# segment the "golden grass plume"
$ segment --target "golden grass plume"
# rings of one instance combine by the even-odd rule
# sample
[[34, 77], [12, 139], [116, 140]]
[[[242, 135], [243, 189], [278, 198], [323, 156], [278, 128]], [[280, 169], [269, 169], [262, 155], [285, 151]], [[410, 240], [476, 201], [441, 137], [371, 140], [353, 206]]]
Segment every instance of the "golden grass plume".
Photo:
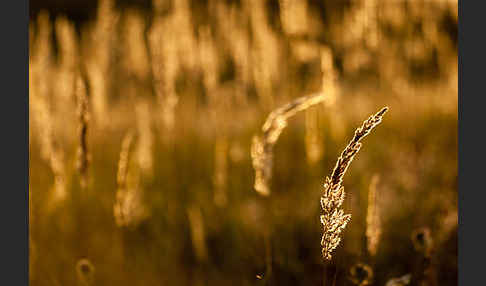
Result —
[[59, 63], [56, 72], [56, 80], [53, 84], [55, 85], [55, 94], [57, 100], [71, 100], [73, 95], [76, 78], [76, 73], [79, 63], [79, 52], [78, 41], [74, 24], [68, 20], [65, 16], [58, 16], [55, 21], [55, 34], [59, 49]]
[[139, 140], [138, 138], [137, 151], [136, 149], [138, 163], [145, 176], [150, 178], [153, 174], [153, 161], [154, 137], [152, 127], [151, 109], [148, 101], [138, 101], [135, 107], [138, 136]]
[[122, 144], [118, 166], [117, 179], [117, 188], [115, 202], [113, 209], [116, 224], [120, 227], [136, 227], [137, 225], [148, 217], [148, 211], [142, 200], [142, 194], [140, 186], [140, 177], [139, 166], [132, 166], [137, 168], [133, 168], [130, 166], [132, 154], [132, 145], [134, 138], [134, 134], [130, 132], [125, 135]]
[[323, 138], [322, 133], [319, 128], [319, 112], [315, 107], [310, 109], [306, 110], [305, 117], [305, 135], [306, 155], [308, 163], [312, 165], [319, 161], [323, 157], [324, 151]]
[[255, 178], [254, 189], [260, 194], [266, 196], [270, 194], [270, 190], [269, 183], [272, 175], [273, 161], [273, 148], [282, 132], [287, 125], [287, 120], [297, 113], [322, 102], [326, 98], [322, 93], [300, 97], [289, 103], [271, 112], [267, 118], [262, 128], [262, 133], [253, 137], [251, 152], [252, 162], [255, 172]]
[[179, 99], [177, 95], [175, 86], [176, 78], [180, 68], [180, 61], [178, 57], [178, 51], [177, 46], [173, 43], [177, 40], [175, 33], [170, 32], [175, 24], [169, 19], [156, 15], [148, 32], [148, 41], [150, 54], [153, 79], [153, 86], [158, 103], [161, 110], [160, 113], [161, 115], [160, 120], [164, 129], [167, 133], [167, 135], [171, 135], [175, 122], [175, 109], [178, 103]]
[[111, 0], [102, 0], [98, 3], [96, 20], [89, 35], [89, 41], [83, 50], [85, 59], [84, 66], [86, 69], [92, 98], [93, 116], [98, 125], [104, 126], [106, 122], [106, 116], [107, 112], [110, 83], [110, 71], [113, 58], [113, 50], [117, 26], [120, 18], [118, 12], [115, 8], [115, 1]]
[[82, 188], [86, 187], [88, 183], [88, 171], [90, 159], [90, 154], [89, 154], [87, 138], [88, 134], [89, 112], [89, 101], [87, 93], [85, 83], [80, 75], [76, 80], [76, 92], [75, 90], [77, 105], [77, 111], [78, 119], [79, 123], [78, 132], [79, 143], [77, 151], [77, 166], [76, 166], [80, 176], [80, 184]]
[[330, 260], [332, 251], [339, 245], [341, 239], [340, 234], [352, 217], [349, 213], [345, 215], [343, 210], [340, 208], [344, 200], [345, 194], [342, 184], [343, 178], [350, 164], [361, 147], [360, 141], [371, 132], [371, 130], [379, 124], [382, 120], [383, 115], [387, 112], [388, 107], [384, 107], [378, 112], [367, 119], [355, 132], [354, 136], [339, 157], [331, 175], [325, 179], [324, 192], [321, 198], [321, 205], [324, 213], [320, 218], [323, 228], [323, 235], [321, 240], [322, 254], [325, 259]]
[[205, 230], [204, 223], [201, 211], [199, 207], [195, 206], [191, 206], [187, 209], [187, 213], [190, 225], [192, 242], [195, 252], [197, 259], [202, 262], [208, 260], [208, 253], [205, 240]]
[[371, 181], [368, 194], [368, 204], [366, 222], [366, 229], [367, 249], [370, 256], [372, 257], [376, 255], [377, 249], [379, 242], [381, 234], [381, 223], [378, 204], [377, 201], [377, 185], [379, 181], [379, 176], [380, 175], [376, 174], [372, 177]]

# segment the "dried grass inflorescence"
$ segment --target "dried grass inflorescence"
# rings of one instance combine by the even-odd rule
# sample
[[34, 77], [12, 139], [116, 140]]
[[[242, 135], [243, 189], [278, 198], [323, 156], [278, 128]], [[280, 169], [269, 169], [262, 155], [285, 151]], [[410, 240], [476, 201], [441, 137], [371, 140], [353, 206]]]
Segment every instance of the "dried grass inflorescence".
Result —
[[76, 81], [76, 92], [75, 90], [77, 105], [77, 113], [79, 122], [79, 126], [78, 133], [79, 143], [77, 151], [77, 166], [76, 166], [80, 176], [80, 184], [82, 188], [86, 188], [88, 181], [88, 170], [90, 158], [89, 155], [87, 139], [88, 132], [89, 114], [89, 102], [84, 81], [79, 75]]
[[319, 127], [319, 114], [317, 108], [313, 108], [306, 110], [305, 125], [306, 127], [305, 132], [306, 156], [308, 161], [311, 166], [323, 158], [324, 150], [323, 138], [322, 133]]
[[138, 140], [137, 151], [136, 149], [138, 163], [140, 168], [143, 172], [146, 177], [151, 178], [153, 174], [153, 159], [154, 139], [152, 127], [151, 109], [150, 108], [149, 102], [143, 101], [138, 101], [135, 107], [137, 127], [139, 139]]
[[[176, 92], [176, 78], [180, 69], [181, 61], [178, 57], [177, 34], [169, 31], [175, 31], [176, 24], [174, 16], [167, 19], [158, 14], [154, 18], [153, 22], [148, 32], [148, 39], [153, 79], [153, 86], [161, 112], [160, 122], [170, 137], [173, 130], [175, 122], [175, 109], [179, 101], [179, 98]], [[155, 2], [153, 4], [155, 8], [160, 7], [161, 3]]]
[[115, 9], [115, 0], [100, 0], [98, 3], [96, 20], [89, 34], [89, 38], [83, 54], [84, 58], [83, 65], [86, 70], [92, 98], [93, 116], [94, 120], [97, 124], [102, 126], [106, 123], [109, 92], [111, 82], [110, 79], [112, 65], [114, 46], [119, 18], [120, 18], [117, 9]]
[[132, 143], [134, 139], [134, 134], [130, 132], [125, 135], [122, 144], [118, 166], [117, 179], [117, 185], [116, 200], [113, 209], [116, 224], [121, 227], [134, 227], [148, 217], [148, 212], [142, 201], [142, 193], [139, 186], [140, 180], [140, 175], [139, 170], [130, 166], [132, 154]]
[[280, 68], [280, 61], [282, 53], [279, 47], [279, 38], [270, 25], [266, 20], [269, 16], [266, 10], [264, 1], [254, 0], [244, 0], [244, 5], [249, 12], [251, 32], [253, 35], [253, 39], [251, 47], [251, 57], [253, 81], [262, 106], [272, 106], [274, 101], [272, 94], [272, 90], [275, 86], [275, 84], [282, 72]]
[[333, 58], [333, 52], [331, 48], [327, 46], [320, 46], [320, 61], [322, 76], [322, 80], [321, 84], [322, 88], [322, 92], [325, 93], [328, 98], [327, 102], [330, 107], [335, 103], [337, 98], [340, 91], [338, 80], [338, 73], [334, 65]]
[[350, 270], [350, 274], [349, 278], [354, 285], [362, 286], [369, 285], [372, 283], [373, 279], [373, 271], [371, 267], [369, 265], [361, 263], [356, 263], [358, 264], [353, 265]]
[[146, 47], [145, 46], [145, 36], [146, 22], [142, 13], [134, 9], [127, 9], [124, 13], [122, 29], [123, 30], [122, 37], [122, 46], [123, 56], [121, 59], [121, 63], [126, 72], [131, 76], [141, 81], [145, 80], [149, 76], [150, 68], [149, 59]]
[[39, 12], [37, 19], [38, 34], [34, 42], [32, 43], [33, 47], [32, 55], [29, 60], [29, 111], [31, 115], [33, 126], [28, 126], [38, 138], [40, 145], [40, 154], [42, 158], [48, 162], [54, 178], [53, 194], [53, 201], [54, 205], [66, 198], [66, 173], [64, 159], [64, 153], [54, 123], [57, 115], [53, 107], [52, 86], [52, 80], [54, 72], [54, 64], [53, 49], [51, 41], [52, 33], [52, 24], [48, 13], [44, 10]]
[[126, 179], [128, 171], [129, 158], [133, 139], [134, 136], [132, 132], [128, 132], [123, 139], [120, 154], [118, 165], [117, 178], [117, 187], [120, 188], [125, 188], [126, 183]]
[[196, 257], [197, 257], [198, 261], [202, 262], [208, 260], [208, 252], [205, 240], [205, 230], [203, 218], [200, 208], [196, 206], [191, 206], [187, 209], [187, 213], [190, 225], [191, 233], [191, 238], [195, 253]]
[[376, 174], [372, 177], [369, 189], [368, 198], [368, 205], [366, 221], [366, 229], [367, 249], [370, 256], [375, 256], [376, 254], [379, 241], [381, 234], [381, 222], [379, 212], [379, 208], [377, 202], [377, 198], [376, 194], [377, 190], [377, 186], [379, 179], [379, 175]]
[[273, 148], [283, 130], [287, 125], [287, 120], [297, 113], [322, 102], [326, 98], [322, 93], [301, 97], [271, 112], [267, 118], [262, 128], [262, 134], [254, 136], [252, 142], [251, 151], [252, 163], [255, 170], [255, 181], [254, 188], [259, 193], [266, 196], [270, 194], [270, 190], [269, 183], [272, 175], [273, 159]]
[[65, 16], [58, 16], [55, 21], [55, 34], [58, 45], [59, 61], [56, 71], [56, 81], [53, 83], [56, 97], [56, 100], [70, 100], [72, 97], [74, 89], [76, 77], [76, 73], [79, 63], [79, 52], [78, 41], [74, 24], [68, 20]]
[[351, 218], [350, 214], [345, 215], [343, 210], [340, 208], [344, 200], [345, 194], [342, 184], [343, 178], [350, 164], [361, 147], [360, 141], [371, 132], [371, 130], [381, 122], [383, 116], [387, 111], [389, 107], [385, 107], [377, 113], [369, 117], [355, 132], [354, 136], [339, 157], [330, 177], [326, 177], [323, 196], [321, 198], [321, 205], [324, 213], [320, 218], [323, 225], [323, 235], [321, 240], [322, 254], [325, 259], [330, 260], [332, 251], [339, 245], [341, 239], [340, 234]]
[[203, 82], [207, 93], [208, 99], [210, 105], [214, 105], [217, 100], [216, 91], [218, 83], [219, 70], [220, 60], [218, 53], [217, 47], [211, 30], [209, 26], [204, 26], [199, 28], [198, 33], [199, 39], [198, 43], [199, 61], [199, 65], [202, 72], [203, 78]]
[[235, 90], [234, 94], [239, 104], [247, 104], [247, 91], [252, 75], [251, 50], [249, 30], [247, 29], [246, 25], [242, 25], [247, 19], [248, 15], [245, 9], [239, 9], [236, 5], [228, 6], [221, 1], [213, 1], [216, 7], [214, 9], [218, 25], [218, 29], [221, 29], [221, 36], [228, 45], [228, 49], [235, 65], [235, 80], [237, 84]]

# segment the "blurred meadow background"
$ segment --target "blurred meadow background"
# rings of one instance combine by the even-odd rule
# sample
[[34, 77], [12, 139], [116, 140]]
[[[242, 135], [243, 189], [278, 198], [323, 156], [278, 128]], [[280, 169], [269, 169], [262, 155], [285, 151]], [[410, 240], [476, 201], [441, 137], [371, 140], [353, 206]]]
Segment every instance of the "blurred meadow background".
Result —
[[[30, 285], [323, 285], [457, 285], [457, 102], [458, 98], [457, 37], [457, 1], [449, 0], [229, 0], [77, 1], [31, 0], [29, 31], [29, 196], [30, 224], [29, 270]], [[325, 178], [332, 172], [337, 159], [363, 121], [386, 105], [389, 109], [380, 125], [363, 140], [363, 145], [343, 179], [346, 195], [342, 208], [352, 216], [330, 261], [323, 258], [320, 244], [322, 233], [320, 199]], [[273, 167], [266, 192], [256, 191], [252, 152], [253, 136], [261, 134], [266, 118], [274, 110], [298, 98], [313, 94], [324, 99], [292, 116], [273, 147]]]

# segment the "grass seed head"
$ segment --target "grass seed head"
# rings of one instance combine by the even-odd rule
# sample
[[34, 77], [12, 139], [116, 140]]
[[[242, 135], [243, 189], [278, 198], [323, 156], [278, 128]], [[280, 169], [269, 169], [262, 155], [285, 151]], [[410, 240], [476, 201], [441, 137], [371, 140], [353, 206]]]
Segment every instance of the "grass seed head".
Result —
[[323, 257], [328, 260], [332, 258], [331, 254], [341, 241], [340, 235], [343, 230], [352, 217], [349, 213], [345, 215], [343, 210], [340, 208], [344, 200], [345, 194], [342, 184], [343, 178], [350, 164], [361, 147], [360, 141], [369, 134], [372, 129], [381, 122], [383, 116], [389, 108], [385, 107], [375, 114], [369, 117], [355, 132], [354, 136], [339, 157], [332, 173], [329, 177], [326, 177], [323, 196], [321, 198], [321, 206], [323, 210], [323, 215], [321, 215], [321, 222], [323, 225], [323, 235], [321, 240], [322, 252]]

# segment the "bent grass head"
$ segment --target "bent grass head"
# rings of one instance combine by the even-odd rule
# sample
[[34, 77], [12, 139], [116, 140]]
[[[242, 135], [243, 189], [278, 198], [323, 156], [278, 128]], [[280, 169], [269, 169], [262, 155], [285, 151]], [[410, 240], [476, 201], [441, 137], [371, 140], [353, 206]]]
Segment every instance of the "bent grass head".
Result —
[[273, 163], [273, 148], [282, 132], [287, 125], [287, 120], [297, 113], [322, 102], [326, 97], [321, 93], [300, 97], [289, 103], [271, 112], [267, 118], [262, 128], [262, 133], [253, 137], [251, 149], [252, 164], [255, 170], [255, 180], [254, 187], [257, 192], [262, 195], [267, 196], [270, 194], [270, 186], [269, 186], [272, 175]]
[[324, 192], [321, 198], [321, 204], [323, 212], [320, 218], [323, 228], [323, 235], [321, 240], [322, 254], [325, 259], [330, 260], [332, 257], [331, 253], [339, 244], [341, 240], [340, 234], [344, 229], [351, 218], [351, 214], [344, 214], [344, 210], [340, 208], [344, 200], [345, 196], [344, 188], [342, 185], [344, 175], [355, 156], [361, 147], [360, 141], [370, 133], [372, 129], [378, 125], [381, 121], [383, 116], [387, 111], [389, 107], [385, 107], [377, 113], [369, 117], [355, 132], [354, 136], [339, 157], [331, 175], [325, 179]]

